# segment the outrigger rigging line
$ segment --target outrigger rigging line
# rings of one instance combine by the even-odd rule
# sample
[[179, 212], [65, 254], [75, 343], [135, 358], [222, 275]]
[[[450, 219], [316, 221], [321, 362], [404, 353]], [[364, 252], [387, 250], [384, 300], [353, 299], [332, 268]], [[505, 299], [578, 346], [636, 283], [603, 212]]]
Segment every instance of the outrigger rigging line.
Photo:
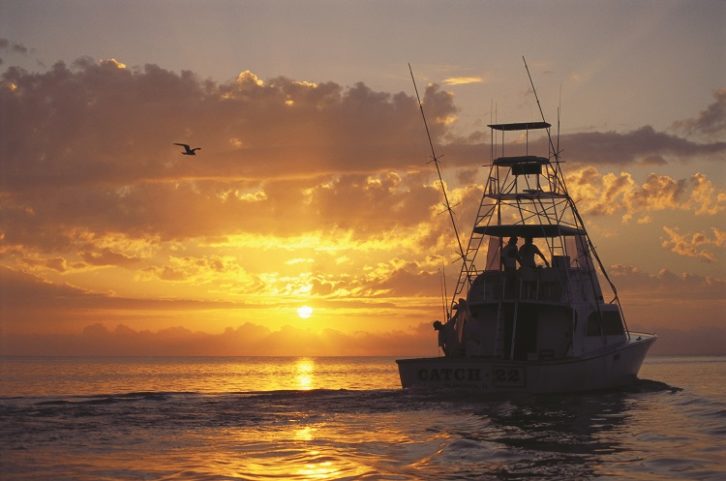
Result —
[[467, 260], [460, 237], [458, 227], [457, 227], [453, 209], [449, 201], [448, 196], [441, 172], [440, 168], [439, 159], [436, 153], [424, 111], [423, 106], [417, 87], [413, 71], [410, 62], [408, 65], [414, 89], [424, 125], [432, 156], [432, 160], [435, 166], [444, 199], [445, 209], [448, 212], [455, 235], [461, 259], [464, 265], [466, 265]]
[[[600, 258], [594, 245], [588, 234], [586, 234], [585, 238], [602, 273], [612, 290], [617, 305], [620, 306], [618, 292], [613, 282], [609, 276], [605, 267]], [[549, 145], [553, 153], [557, 170], [561, 177], [560, 183], [565, 193], [569, 196], [565, 182], [564, 175], [562, 175], [559, 160], [559, 111], [558, 114], [558, 149], [554, 146], [549, 128], [546, 129]], [[522, 58], [535, 99], [543, 122], [546, 122], [545, 118], [535, 86], [533, 79], [524, 56]], [[584, 228], [584, 222], [574, 202], [570, 203], [573, 213], [580, 225]]]

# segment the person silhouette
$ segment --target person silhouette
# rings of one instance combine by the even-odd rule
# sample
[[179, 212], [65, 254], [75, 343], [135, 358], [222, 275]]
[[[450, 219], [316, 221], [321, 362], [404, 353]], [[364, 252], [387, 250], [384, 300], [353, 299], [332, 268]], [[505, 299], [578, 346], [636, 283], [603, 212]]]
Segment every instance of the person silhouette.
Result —
[[458, 344], [458, 340], [454, 325], [456, 321], [448, 321], [445, 325], [438, 320], [433, 323], [434, 330], [438, 331], [438, 342], [439, 346], [447, 357], [455, 355]]
[[512, 272], [516, 270], [516, 265], [518, 261], [522, 265], [522, 261], [519, 252], [517, 248], [517, 244], [518, 238], [515, 236], [509, 238], [507, 245], [502, 249], [501, 257], [503, 266], [505, 272]]
[[504, 298], [510, 298], [517, 295], [517, 283], [516, 274], [517, 262], [522, 263], [517, 247], [518, 238], [516, 236], [512, 236], [502, 250], [501, 255], [501, 260], [504, 271]]
[[519, 261], [523, 267], [532, 268], [536, 268], [535, 255], [538, 255], [544, 262], [548, 268], [549, 264], [546, 258], [541, 252], [537, 246], [533, 244], [533, 237], [526, 237], [525, 242], [519, 249], [518, 253]]

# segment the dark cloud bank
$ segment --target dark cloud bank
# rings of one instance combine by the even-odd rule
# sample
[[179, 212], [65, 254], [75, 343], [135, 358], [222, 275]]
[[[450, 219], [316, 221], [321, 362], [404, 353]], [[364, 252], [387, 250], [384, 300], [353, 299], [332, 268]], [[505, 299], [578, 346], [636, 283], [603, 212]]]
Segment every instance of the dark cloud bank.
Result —
[[[210, 356], [214, 355], [249, 356], [374, 356], [378, 355], [401, 356], [435, 355], [436, 351], [436, 338], [429, 323], [423, 323], [413, 329], [380, 333], [359, 332], [350, 334], [330, 329], [316, 333], [289, 326], [273, 331], [256, 324], [246, 323], [236, 328], [229, 328], [219, 334], [196, 332], [180, 327], [157, 331], [135, 330], [123, 325], [110, 329], [100, 324], [89, 325], [80, 334], [16, 334], [0, 336], [0, 355], [125, 356]], [[650, 354], [658, 355], [726, 355], [726, 329], [715, 326], [692, 329], [656, 329], [659, 337]]]
[[[403, 92], [394, 94], [373, 91], [362, 82], [347, 88], [333, 82], [314, 84], [279, 77], [263, 81], [250, 72], [243, 72], [236, 81], [222, 84], [203, 80], [188, 70], [177, 74], [151, 64], [137, 69], [120, 68], [118, 62], [80, 59], [71, 68], [60, 62], [44, 73], [30, 73], [11, 66], [4, 72], [0, 100], [0, 109], [3, 113], [2, 175], [0, 186], [6, 191], [93, 184], [124, 185], [140, 181], [194, 178], [234, 178], [257, 179], [410, 169], [420, 167], [428, 155], [414, 97]], [[569, 161], [606, 164], [623, 164], [726, 154], [726, 142], [698, 143], [644, 126], [630, 133], [594, 132], [562, 136]], [[426, 89], [424, 100], [433, 138], [456, 164], [477, 166], [489, 157], [488, 145], [454, 137], [445, 120], [457, 112], [452, 96], [434, 85]], [[696, 118], [680, 122], [691, 130], [715, 132], [723, 130], [724, 117], [723, 98], [726, 94], [719, 93], [715, 104]], [[204, 162], [181, 161], [170, 142], [185, 141], [204, 146]]]
[[[247, 71], [228, 84], [203, 80], [191, 71], [172, 72], [155, 65], [129, 69], [112, 60], [97, 62], [83, 57], [70, 66], [60, 63], [39, 74], [12, 67], [5, 69], [0, 87], [0, 111], [3, 134], [0, 138], [0, 244], [33, 245], [43, 250], [84, 249], [75, 238], [79, 230], [96, 233], [121, 232], [130, 237], [158, 236], [161, 240], [220, 235], [242, 231], [288, 236], [311, 229], [311, 218], [326, 219], [327, 225], [361, 232], [392, 229], [407, 221], [416, 224], [438, 200], [438, 191], [426, 183], [432, 177], [424, 135], [415, 100], [410, 94], [376, 92], [362, 83], [347, 88], [333, 82], [315, 84], [279, 77], [263, 81]], [[631, 132], [591, 132], [563, 136], [567, 160], [572, 163], [621, 165], [725, 158], [726, 142], [701, 143], [644, 127]], [[470, 171], [488, 160], [489, 146], [454, 136], [445, 120], [458, 112], [451, 95], [432, 85], [426, 89], [424, 100], [433, 138], [445, 153], [448, 166]], [[710, 107], [696, 118], [682, 122], [702, 131], [718, 129], [724, 115], [721, 107]], [[197, 158], [181, 157], [172, 142], [181, 141], [204, 146]], [[104, 252], [88, 252], [87, 259], [104, 258]], [[178, 212], [185, 212], [185, 222], [178, 222]], [[718, 93], [716, 106], [722, 105], [724, 96]], [[458, 180], [474, 180], [462, 174]]]

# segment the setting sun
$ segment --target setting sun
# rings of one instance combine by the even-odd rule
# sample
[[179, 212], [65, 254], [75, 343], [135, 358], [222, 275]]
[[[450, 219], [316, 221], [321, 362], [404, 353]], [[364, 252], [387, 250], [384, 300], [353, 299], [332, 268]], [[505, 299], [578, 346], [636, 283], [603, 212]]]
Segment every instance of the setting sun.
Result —
[[300, 318], [302, 319], [306, 319], [310, 318], [313, 312], [313, 308], [309, 306], [302, 306], [297, 309], [297, 313]]

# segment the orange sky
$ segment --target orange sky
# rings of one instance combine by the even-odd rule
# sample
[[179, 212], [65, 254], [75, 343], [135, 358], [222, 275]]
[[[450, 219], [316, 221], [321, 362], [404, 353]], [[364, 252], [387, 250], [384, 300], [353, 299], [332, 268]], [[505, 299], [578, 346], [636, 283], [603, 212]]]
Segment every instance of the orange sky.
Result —
[[[0, 354], [436, 354], [436, 342], [429, 323], [441, 315], [440, 268], [445, 265], [450, 287], [458, 271], [452, 234], [442, 208], [415, 99], [408, 84], [386, 91], [368, 86], [363, 72], [358, 83], [346, 84], [277, 75], [263, 78], [251, 64], [232, 80], [211, 80], [202, 72], [168, 70], [161, 65], [125, 66], [122, 61], [89, 58], [30, 69], [13, 66], [27, 61], [29, 47], [0, 38], [2, 138], [0, 148]], [[715, 88], [687, 115], [670, 119], [665, 128], [639, 122], [622, 129], [596, 127], [565, 131], [561, 137], [569, 186], [604, 261], [619, 288], [629, 326], [663, 333], [661, 352], [720, 353], [726, 350], [725, 310], [726, 182], [722, 165], [726, 157], [726, 88]], [[423, 98], [435, 141], [444, 156], [445, 177], [462, 231], [469, 231], [481, 192], [478, 182], [489, 159], [488, 133], [482, 130], [490, 111], [463, 125], [459, 89], [489, 82], [488, 76], [442, 75], [426, 68], [421, 77], [431, 80]], [[173, 142], [187, 142], [203, 148], [196, 157], [181, 156]], [[534, 100], [524, 88], [511, 101], [513, 111]], [[314, 308], [310, 319], [300, 319], [296, 310], [305, 304]], [[404, 62], [394, 75], [407, 74]], [[508, 121], [535, 120], [518, 115]], [[548, 90], [550, 105], [558, 91]], [[521, 147], [513, 137], [510, 151]], [[542, 139], [529, 139], [535, 149]]]

